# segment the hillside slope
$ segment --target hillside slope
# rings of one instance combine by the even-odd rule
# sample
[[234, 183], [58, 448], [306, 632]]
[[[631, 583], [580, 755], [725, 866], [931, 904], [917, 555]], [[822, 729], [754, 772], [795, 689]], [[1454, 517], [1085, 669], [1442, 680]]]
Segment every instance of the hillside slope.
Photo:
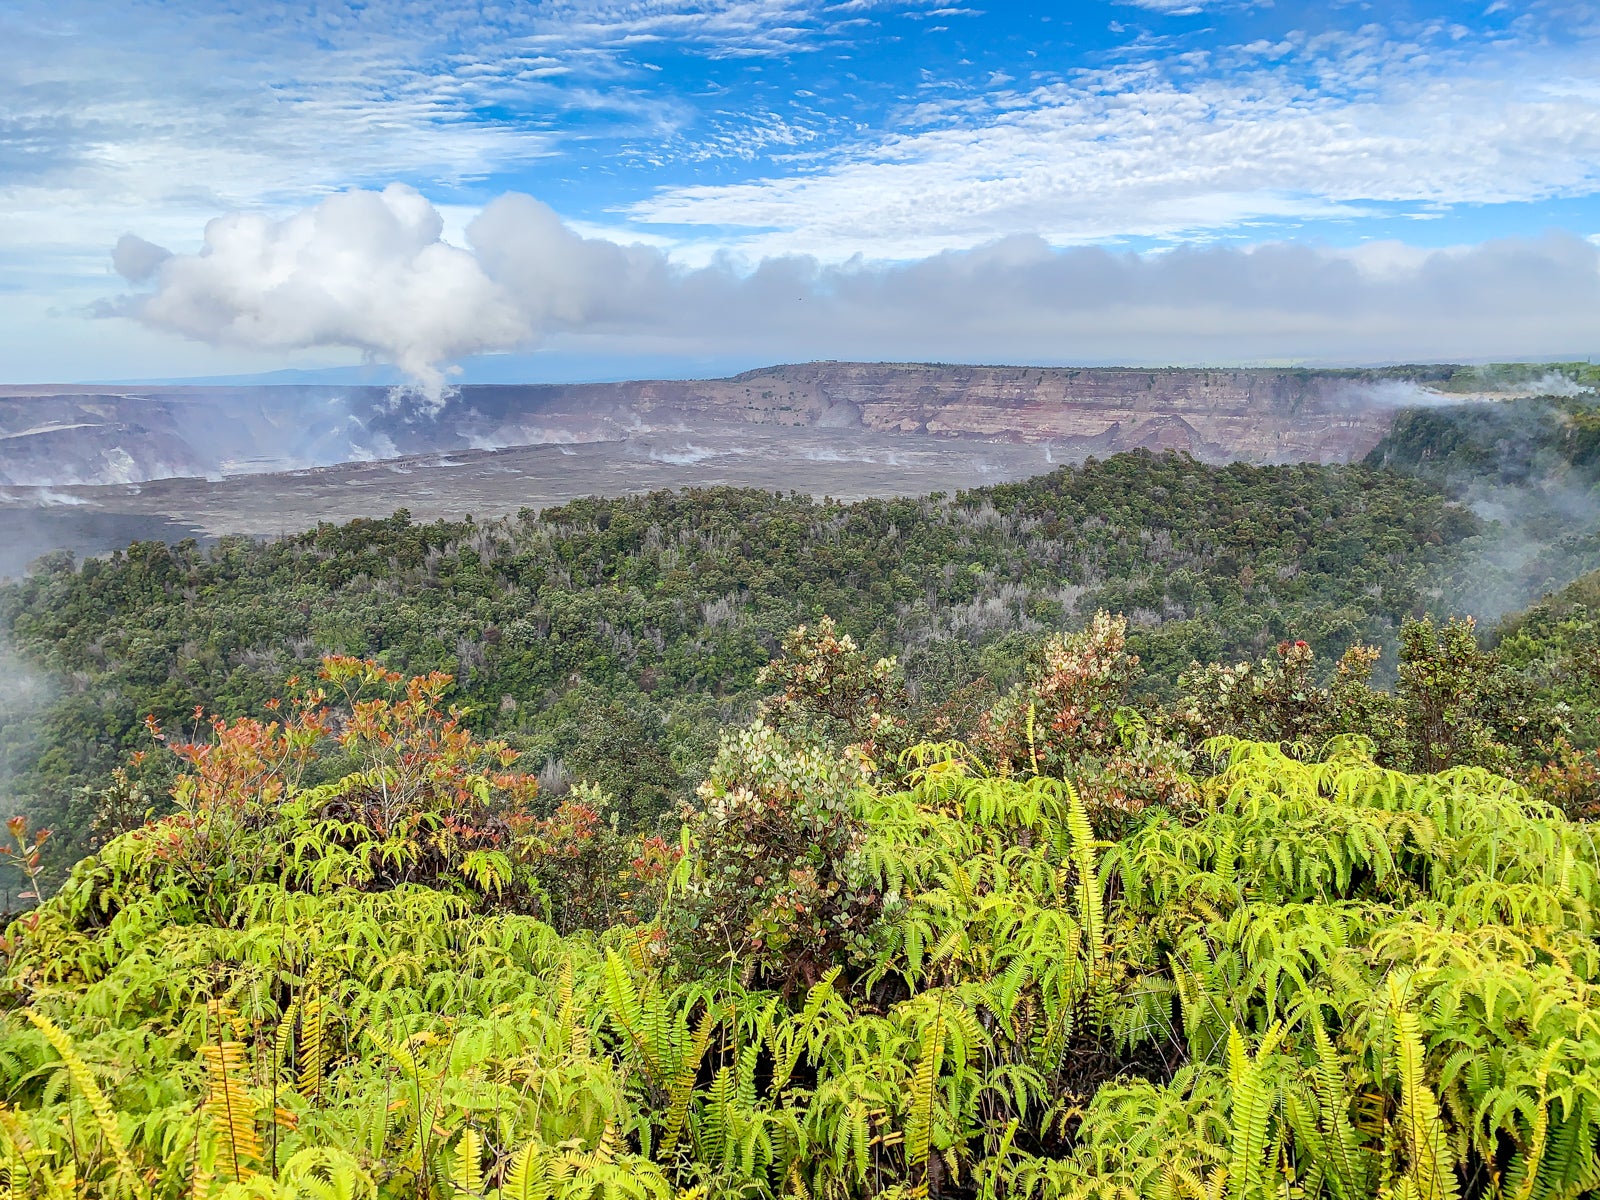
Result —
[[542, 761], [608, 780], [630, 805], [655, 810], [693, 785], [719, 724], [746, 713], [755, 675], [788, 627], [830, 613], [874, 653], [902, 653], [912, 684], [941, 703], [980, 675], [1002, 685], [1017, 674], [1026, 641], [1103, 606], [1134, 619], [1136, 648], [1154, 678], [1169, 686], [1192, 659], [1256, 657], [1284, 638], [1299, 638], [1334, 656], [1359, 639], [1392, 646], [1401, 619], [1427, 606], [1426, 585], [1478, 523], [1424, 484], [1362, 467], [1210, 467], [1182, 457], [1137, 453], [959, 496], [843, 503], [725, 488], [584, 501], [499, 522], [416, 524], [407, 516], [321, 527], [262, 545], [233, 537], [210, 549], [149, 543], [76, 569], [58, 557], [27, 581], [0, 590], [0, 631], [49, 683], [34, 740], [23, 723], [0, 724], [0, 772], [14, 770], [17, 791], [58, 830], [85, 831], [95, 801], [75, 788], [102, 787], [122, 754], [143, 744], [143, 715], [181, 721], [199, 703], [231, 715], [247, 712], [327, 651], [378, 656], [397, 668], [449, 671], [458, 678], [475, 727], [507, 734]]

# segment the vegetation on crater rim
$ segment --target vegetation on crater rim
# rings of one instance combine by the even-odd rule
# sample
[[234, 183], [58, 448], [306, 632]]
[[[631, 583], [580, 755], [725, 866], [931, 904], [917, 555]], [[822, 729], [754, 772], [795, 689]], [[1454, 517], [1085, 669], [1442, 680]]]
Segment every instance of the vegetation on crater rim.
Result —
[[[1555, 1198], [1600, 1190], [1600, 956], [1595, 949], [1600, 654], [1592, 576], [1493, 629], [1424, 617], [1443, 582], [1482, 571], [1489, 527], [1468, 511], [1485, 446], [1516, 476], [1517, 442], [1464, 420], [1398, 430], [1390, 448], [1424, 484], [1384, 467], [1225, 469], [1139, 454], [960, 497], [844, 506], [742, 491], [595, 501], [495, 525], [364, 522], [264, 545], [137, 547], [107, 563], [52, 563], [0, 599], [31, 701], [0, 723], [0, 772], [19, 769], [36, 817], [7, 824], [28, 908], [0, 940], [0, 1195], [276, 1198], [1142, 1197]], [[1545, 495], [1517, 518], [1525, 531], [1593, 482], [1575, 418], [1538, 425], [1518, 487]], [[1580, 537], [1538, 551], [1567, 579], [1586, 552]]]
[[[1304, 639], [1330, 660], [1358, 641], [1393, 649], [1401, 620], [1428, 608], [1430, 582], [1481, 523], [1431, 487], [1366, 467], [1210, 468], [1186, 459], [1137, 454], [962, 496], [842, 504], [724, 489], [582, 502], [504, 522], [415, 525], [405, 517], [328, 527], [265, 544], [226, 539], [214, 549], [141, 543], [107, 561], [55, 562], [0, 593], [0, 632], [41, 682], [39, 704], [0, 725], [0, 769], [33, 819], [59, 831], [58, 870], [89, 848], [88, 831], [119, 766], [142, 744], [145, 714], [176, 727], [198, 706], [230, 716], [249, 715], [329, 652], [374, 657], [398, 671], [452, 673], [475, 733], [506, 738], [544, 771], [547, 796], [575, 779], [604, 784], [631, 821], [648, 823], [690, 795], [709, 764], [721, 728], [747, 720], [760, 694], [754, 679], [790, 627], [831, 614], [875, 656], [898, 654], [912, 698], [931, 708], [985, 679], [1002, 689], [1021, 676], [1030, 644], [1102, 607], [1129, 614], [1146, 686], [1169, 694], [1190, 663], [1258, 658], [1282, 639]], [[130, 776], [149, 801], [171, 784], [154, 760]]]
[[[830, 627], [796, 633], [766, 678], [780, 689], [755, 724], [726, 736], [675, 845], [611, 825], [599, 789], [575, 790], [547, 817], [509, 748], [477, 740], [443, 704], [446, 677], [404, 678], [371, 662], [336, 658], [267, 720], [217, 720], [177, 755], [176, 813], [116, 836], [7, 933], [0, 1063], [3, 1176], [12, 1194], [248, 1197], [1101, 1196], [1580, 1196], [1600, 1184], [1600, 1030], [1595, 1029], [1597, 848], [1586, 827], [1477, 766], [1418, 776], [1380, 767], [1370, 739], [1342, 733], [1311, 757], [1294, 745], [1216, 738], [1186, 752], [1123, 703], [1132, 672], [1121, 622], [1105, 617], [1046, 646], [1028, 680], [985, 715], [981, 745], [919, 743], [887, 756], [904, 731], [878, 702], [885, 673]], [[1292, 695], [1235, 681], [1251, 695], [1198, 720], [1262, 719], [1277, 707], [1345, 714], [1328, 690]], [[1290, 678], [1303, 654], [1290, 644], [1280, 664]]]

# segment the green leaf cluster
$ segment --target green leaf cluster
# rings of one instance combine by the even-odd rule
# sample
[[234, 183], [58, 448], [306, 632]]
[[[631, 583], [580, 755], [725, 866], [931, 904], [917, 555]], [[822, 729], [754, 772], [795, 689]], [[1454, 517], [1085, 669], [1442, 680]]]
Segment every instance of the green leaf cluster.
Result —
[[[14, 1196], [483, 1198], [937, 1197], [1338, 1198], [1577, 1197], [1600, 1187], [1600, 853], [1588, 829], [1480, 767], [1412, 775], [1378, 767], [1362, 739], [1344, 738], [1321, 762], [1289, 757], [1277, 743], [1216, 740], [1201, 757], [1219, 768], [1189, 781], [1194, 801], [1105, 836], [1072, 781], [1025, 770], [997, 775], [959, 742], [913, 748], [900, 783], [821, 743], [796, 747], [761, 726], [730, 736], [680, 843], [682, 856], [654, 915], [564, 936], [484, 886], [180, 865], [207, 814], [178, 815], [110, 841], [52, 899], [11, 926], [0, 1023], [0, 1183]], [[850, 884], [872, 903], [835, 909], [865, 922], [864, 941], [833, 941], [826, 926], [791, 924], [786, 962], [807, 962], [803, 978], [736, 945], [724, 961], [695, 945], [708, 891], [759, 927], [776, 895], [724, 886], [761, 812], [800, 839], [771, 865]], [[263, 777], [256, 816], [230, 825], [240, 854], [263, 856], [318, 784]]]

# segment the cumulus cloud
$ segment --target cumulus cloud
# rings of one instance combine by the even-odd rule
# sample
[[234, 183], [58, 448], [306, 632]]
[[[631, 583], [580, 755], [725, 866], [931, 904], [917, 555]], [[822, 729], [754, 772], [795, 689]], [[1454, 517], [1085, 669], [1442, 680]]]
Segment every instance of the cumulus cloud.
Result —
[[171, 251], [130, 233], [122, 235], [112, 252], [112, 265], [117, 274], [132, 283], [141, 284], [152, 279], [161, 265], [171, 257]]
[[200, 254], [175, 255], [131, 235], [119, 241], [112, 265], [132, 283], [154, 280], [154, 291], [124, 299], [115, 309], [148, 325], [214, 344], [275, 351], [327, 346], [352, 347], [403, 369], [427, 396], [437, 399], [445, 388], [447, 364], [462, 356], [528, 342], [532, 330], [516, 300], [487, 276], [473, 254], [441, 241], [443, 222], [437, 210], [414, 189], [395, 183], [381, 192], [355, 191], [339, 194], [279, 222], [258, 214], [233, 214], [209, 222]]
[[347, 192], [280, 221], [240, 214], [211, 222], [202, 253], [164, 256], [146, 243], [119, 246], [119, 270], [151, 283], [110, 310], [202, 341], [276, 349], [345, 345], [400, 366], [427, 393], [437, 396], [452, 362], [464, 355], [520, 349], [553, 339], [567, 352], [660, 354], [1032, 362], [1175, 362], [1448, 360], [1582, 354], [1600, 347], [1600, 245], [1565, 232], [1436, 250], [1385, 244], [1348, 251], [1285, 242], [1248, 247], [1189, 246], [1147, 255], [1089, 246], [1058, 250], [1037, 236], [1019, 235], [910, 262], [825, 264], [807, 256], [773, 257], [745, 270], [726, 259], [689, 270], [660, 248], [581, 236], [535, 198], [510, 193], [489, 204], [466, 226], [467, 247], [442, 242], [440, 215], [419, 193], [397, 184], [380, 193]]

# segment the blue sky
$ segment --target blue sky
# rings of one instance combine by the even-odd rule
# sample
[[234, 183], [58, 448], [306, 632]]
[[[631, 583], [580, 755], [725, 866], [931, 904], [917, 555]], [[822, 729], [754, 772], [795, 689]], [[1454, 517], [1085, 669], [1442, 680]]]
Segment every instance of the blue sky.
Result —
[[[495, 373], [625, 375], [630, 366], [739, 366], [778, 357], [948, 356], [1003, 361], [1328, 361], [1600, 353], [1600, 8], [1591, 3], [1211, 3], [1182, 0], [1044, 5], [847, 0], [380, 0], [307, 3], [195, 0], [12, 0], [0, 20], [8, 51], [0, 76], [0, 376], [40, 380], [199, 374], [396, 360]], [[760, 324], [744, 311], [781, 263], [810, 309]], [[507, 192], [534, 197], [561, 227], [521, 209], [480, 245], [468, 231]], [[175, 253], [122, 280], [111, 271], [113, 246], [126, 233]], [[438, 223], [392, 189], [389, 205], [318, 207], [355, 188], [375, 198], [393, 184], [411, 190]], [[209, 220], [249, 218], [199, 261]], [[1275, 275], [1289, 262], [1323, 290], [1290, 287]], [[896, 312], [862, 321], [867, 294]], [[1080, 295], [1091, 279], [1108, 297], [1098, 308]], [[992, 304], [960, 293], [982, 284]]]

